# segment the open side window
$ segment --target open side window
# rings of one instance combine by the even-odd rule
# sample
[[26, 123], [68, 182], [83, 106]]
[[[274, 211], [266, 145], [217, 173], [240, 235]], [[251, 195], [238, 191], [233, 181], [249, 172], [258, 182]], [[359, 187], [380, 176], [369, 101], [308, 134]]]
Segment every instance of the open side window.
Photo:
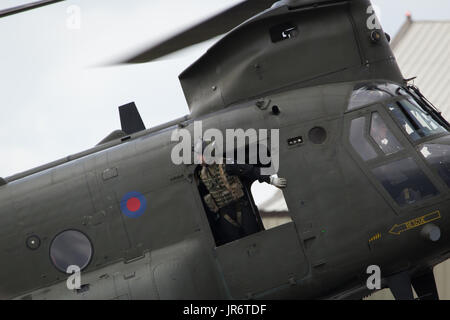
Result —
[[[256, 164], [250, 155], [249, 147], [245, 146], [245, 160], [242, 164], [245, 170], [249, 169], [250, 175], [234, 175], [226, 173], [230, 180], [226, 182], [216, 165], [206, 166], [199, 165], [195, 171], [198, 188], [213, 236], [217, 247], [261, 231], [272, 228], [291, 221], [284, 198], [283, 193], [265, 182], [259, 183], [251, 172], [257, 172], [264, 167], [271, 167], [271, 163], [265, 163], [259, 159], [259, 149]], [[224, 153], [224, 164], [236, 164], [238, 159], [242, 159], [242, 155], [235, 150], [233, 159], [227, 159]], [[236, 188], [239, 199], [235, 199], [230, 188]], [[257, 200], [258, 206], [254, 201], [254, 194]], [[266, 153], [270, 161], [270, 152]]]
[[255, 181], [251, 187], [251, 193], [260, 214], [264, 229], [267, 230], [292, 221], [283, 193], [280, 189], [266, 183], [262, 183]]
[[[260, 182], [257, 180], [245, 186], [254, 207], [261, 224], [262, 230], [268, 230], [293, 221], [290, 215], [289, 210], [282, 191], [278, 188], [265, 182]], [[270, 150], [266, 145], [262, 144], [257, 146], [257, 151], [258, 153], [256, 166], [260, 168], [269, 168], [272, 166]], [[268, 163], [260, 158], [259, 148], [264, 147], [269, 161]], [[248, 144], [245, 149], [246, 158], [246, 163], [250, 163], [249, 150]], [[237, 159], [237, 150], [235, 150], [235, 159]]]

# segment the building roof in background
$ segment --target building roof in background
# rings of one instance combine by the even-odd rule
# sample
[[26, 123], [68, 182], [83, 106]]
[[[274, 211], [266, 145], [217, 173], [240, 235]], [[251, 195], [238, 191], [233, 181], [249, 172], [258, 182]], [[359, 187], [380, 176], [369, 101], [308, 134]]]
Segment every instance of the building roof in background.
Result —
[[450, 118], [450, 97], [449, 93], [450, 81], [450, 21], [415, 21], [408, 15], [406, 21], [396, 36], [393, 40], [391, 45], [403, 75], [406, 79], [416, 77], [415, 83], [426, 97], [443, 113], [448, 121]]

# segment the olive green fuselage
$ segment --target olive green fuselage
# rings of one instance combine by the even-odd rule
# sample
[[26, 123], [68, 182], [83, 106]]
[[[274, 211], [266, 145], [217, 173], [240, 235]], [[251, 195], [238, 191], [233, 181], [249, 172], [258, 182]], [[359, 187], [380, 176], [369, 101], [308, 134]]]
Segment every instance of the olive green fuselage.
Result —
[[[383, 277], [403, 271], [414, 273], [445, 260], [450, 250], [449, 227], [450, 192], [445, 183], [418, 150], [418, 143], [437, 141], [446, 146], [446, 133], [412, 142], [387, 110], [387, 104], [402, 97], [382, 99], [353, 110], [348, 110], [350, 97], [357, 83], [375, 81], [405, 84], [383, 31], [379, 43], [372, 42], [367, 25], [369, 1], [345, 1], [295, 8], [280, 7], [272, 9], [248, 21], [230, 33], [180, 76], [191, 112], [190, 116], [165, 125], [113, 141], [29, 172], [6, 178], [7, 184], [0, 186], [0, 298], [49, 299], [218, 299], [345, 297], [364, 290], [369, 265], [379, 265]], [[181, 127], [193, 133], [194, 121], [202, 121], [203, 131], [213, 127], [223, 132], [227, 129], [279, 129], [279, 176], [287, 178], [288, 186], [283, 192], [293, 222], [266, 230], [216, 248], [194, 176], [195, 165], [174, 165], [170, 154], [177, 142], [171, 141], [172, 131]], [[397, 159], [412, 158], [437, 190], [436, 194], [406, 206], [400, 206], [376, 178], [372, 169]], [[56, 269], [50, 257], [52, 240], [64, 230], [77, 230], [86, 235], [93, 246], [92, 258], [81, 274], [82, 285], [90, 285], [77, 292], [66, 288], [67, 274]], [[402, 150], [388, 158], [377, 151], [377, 157], [369, 162], [364, 161], [353, 148], [349, 138], [352, 119], [363, 117], [369, 118], [377, 111], [401, 144]], [[138, 192], [145, 197], [148, 206], [139, 218], [127, 217], [121, 207], [121, 199], [130, 192]], [[441, 238], [435, 242], [425, 239], [421, 231], [428, 222], [424, 217], [437, 211], [440, 216], [432, 221], [441, 230]], [[269, 30], [286, 22], [297, 27], [298, 34], [282, 41], [274, 42]], [[311, 138], [310, 129], [323, 127], [327, 138], [319, 144]], [[40, 240], [39, 248], [30, 248], [28, 241], [32, 235]], [[287, 142], [299, 137], [302, 143], [292, 145]], [[396, 225], [403, 225], [408, 229], [397, 232]], [[273, 112], [272, 106], [277, 106], [280, 113]], [[369, 126], [367, 122], [364, 131], [368, 136]]]

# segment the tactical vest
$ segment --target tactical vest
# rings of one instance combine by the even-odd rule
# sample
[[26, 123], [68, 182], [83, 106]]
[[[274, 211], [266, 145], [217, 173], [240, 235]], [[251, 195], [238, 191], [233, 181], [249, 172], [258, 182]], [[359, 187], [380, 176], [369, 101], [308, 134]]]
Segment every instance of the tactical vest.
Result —
[[216, 212], [220, 209], [241, 198], [244, 197], [243, 186], [240, 180], [237, 176], [231, 176], [226, 173], [224, 164], [215, 164], [203, 167], [200, 173], [200, 178], [210, 193], [203, 198], [211, 211]]

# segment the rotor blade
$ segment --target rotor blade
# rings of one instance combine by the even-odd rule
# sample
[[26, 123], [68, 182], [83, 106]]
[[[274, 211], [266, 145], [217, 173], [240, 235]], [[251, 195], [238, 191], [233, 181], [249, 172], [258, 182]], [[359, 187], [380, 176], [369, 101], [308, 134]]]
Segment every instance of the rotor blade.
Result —
[[178, 34], [153, 46], [146, 50], [122, 62], [131, 64], [148, 62], [184, 48], [210, 39], [227, 32], [251, 17], [270, 7], [276, 0], [247, 0], [236, 5]]
[[37, 1], [30, 3], [14, 7], [1, 10], [0, 11], [0, 18], [1, 18], [23, 12], [41, 7], [63, 1], [66, 1], [64, 0], [40, 0], [42, 1]]

